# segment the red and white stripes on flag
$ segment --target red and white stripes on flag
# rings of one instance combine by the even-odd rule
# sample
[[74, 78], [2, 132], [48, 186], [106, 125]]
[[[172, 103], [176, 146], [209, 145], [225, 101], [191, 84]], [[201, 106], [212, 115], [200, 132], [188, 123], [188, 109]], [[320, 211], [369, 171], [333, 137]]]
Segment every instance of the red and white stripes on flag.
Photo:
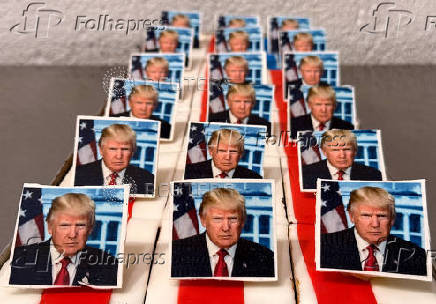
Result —
[[340, 191], [338, 181], [323, 181], [321, 185], [321, 233], [330, 233], [340, 231], [348, 228], [348, 225], [344, 206], [342, 202], [342, 195]]
[[199, 230], [199, 225], [197, 216], [197, 212], [195, 207], [194, 200], [192, 194], [192, 189], [190, 183], [175, 183], [174, 186], [173, 213], [173, 240], [181, 239], [189, 237], [198, 234]]
[[126, 112], [127, 111], [126, 96], [126, 91], [124, 87], [125, 83], [125, 81], [121, 79], [113, 79], [113, 83], [111, 85], [109, 95], [111, 100], [110, 103], [110, 115], [114, 115]]
[[310, 130], [305, 132], [298, 132], [298, 140], [301, 157], [302, 165], [309, 165], [317, 162], [321, 160], [321, 153], [319, 149], [319, 144], [316, 138]]
[[82, 165], [93, 162], [97, 159], [97, 146], [95, 137], [94, 126], [94, 121], [92, 120], [83, 119], [79, 121], [79, 136], [78, 143], [77, 164]]
[[44, 222], [42, 209], [41, 196], [41, 188], [30, 188], [24, 187], [22, 193], [19, 214], [19, 222], [17, 232], [17, 236], [15, 246], [27, 245], [40, 242], [44, 239]]
[[190, 128], [188, 148], [187, 155], [186, 163], [189, 164], [204, 161], [207, 159], [207, 145], [206, 141], [204, 125], [201, 123], [191, 123]]

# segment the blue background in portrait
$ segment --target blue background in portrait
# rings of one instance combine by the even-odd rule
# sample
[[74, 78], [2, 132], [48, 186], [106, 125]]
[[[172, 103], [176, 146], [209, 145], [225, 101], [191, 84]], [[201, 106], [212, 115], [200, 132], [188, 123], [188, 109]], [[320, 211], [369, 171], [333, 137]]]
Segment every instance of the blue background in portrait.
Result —
[[[45, 219], [54, 198], [69, 193], [82, 193], [87, 195], [95, 202], [96, 208], [95, 223], [94, 228], [86, 243], [89, 246], [101, 249], [106, 251], [113, 255], [119, 254], [119, 248], [121, 240], [122, 221], [124, 197], [124, 189], [103, 189], [102, 187], [97, 189], [87, 188], [41, 188], [41, 200], [44, 219], [44, 231], [45, 235], [44, 239], [48, 240], [50, 237]], [[25, 193], [27, 188], [23, 188], [23, 193]]]
[[[343, 203], [346, 210], [349, 200], [350, 191], [366, 186], [371, 186], [383, 188], [395, 197], [395, 201], [396, 219], [394, 225], [391, 230], [391, 234], [399, 237], [407, 241], [411, 241], [421, 247], [427, 249], [425, 245], [425, 227], [423, 203], [423, 190], [420, 182], [364, 182], [336, 181], [339, 185]], [[349, 221], [348, 211], [347, 213], [347, 219], [350, 228], [353, 224]]]
[[178, 45], [176, 51], [177, 53], [181, 52], [185, 53], [187, 59], [188, 58], [189, 58], [192, 47], [193, 41], [193, 29], [189, 28], [178, 27], [168, 26], [162, 26], [154, 28], [153, 27], [154, 30], [157, 44], [159, 44], [158, 39], [159, 41], [160, 34], [164, 31], [168, 29], [176, 31], [178, 34]]
[[272, 17], [268, 18], [268, 29], [267, 36], [265, 39], [265, 48], [268, 52], [268, 69], [280, 69], [281, 65], [281, 61], [279, 53], [279, 31], [281, 27], [283, 20], [288, 19], [293, 19], [298, 21], [299, 25], [299, 29], [306, 30], [310, 29], [310, 22], [309, 18], [294, 17], [288, 16], [280, 16], [276, 17]]
[[306, 30], [300, 30], [284, 31], [280, 31], [280, 35], [279, 40], [280, 50], [282, 50], [284, 40], [285, 40], [289, 41], [292, 45], [294, 37], [294, 36], [299, 33], [308, 33], [312, 35], [313, 41], [313, 51], [325, 51], [327, 48], [326, 44], [327, 42], [326, 37], [326, 33], [324, 29], [318, 29], [316, 30], [312, 29], [308, 29]]
[[[130, 164], [143, 168], [156, 175], [157, 157], [158, 150], [157, 148], [159, 139], [158, 136], [158, 129], [159, 121], [129, 121], [120, 119], [114, 120], [116, 119], [102, 120], [94, 119], [94, 130], [97, 144], [101, 136], [101, 132], [104, 128], [116, 123], [129, 125], [136, 133], [136, 141], [137, 149], [130, 161]], [[98, 160], [101, 156], [99, 149], [98, 148]]]
[[[350, 130], [355, 134], [357, 139], [358, 149], [357, 154], [354, 160], [357, 163], [373, 167], [378, 169], [382, 172], [382, 176], [385, 176], [384, 168], [382, 166], [382, 146], [380, 142], [377, 130]], [[318, 131], [313, 132], [298, 132], [307, 135], [311, 133], [316, 139], [316, 143], [321, 143], [321, 137], [324, 132]], [[319, 149], [321, 155], [321, 159], [326, 159], [325, 155], [323, 154], [321, 149]], [[300, 146], [300, 152], [304, 149], [303, 145]]]
[[[232, 188], [236, 190], [245, 197], [247, 214], [247, 218], [241, 236], [244, 238], [260, 244], [274, 251], [274, 229], [272, 191], [272, 183], [264, 181], [251, 183], [235, 182], [206, 182], [187, 182], [182, 184], [192, 184], [192, 195], [197, 212], [197, 216], [202, 197], [206, 192], [216, 188]], [[205, 229], [201, 224], [199, 216], [198, 219], [201, 234]], [[174, 183], [174, 190], [181, 186], [181, 183]], [[177, 201], [178, 196], [174, 195], [174, 200]]]
[[[354, 87], [350, 86], [334, 86], [332, 87], [335, 91], [336, 95], [336, 108], [334, 114], [334, 116], [342, 119], [351, 123], [356, 124], [355, 109], [355, 100]], [[308, 91], [311, 86], [303, 85], [301, 89], [304, 95], [306, 109], [307, 113], [310, 113], [310, 110], [308, 106], [307, 97]], [[291, 96], [290, 94], [287, 96]]]
[[200, 13], [198, 12], [175, 11], [163, 11], [162, 13], [162, 17], [163, 19], [168, 18], [168, 24], [170, 24], [174, 16], [179, 15], [179, 14], [184, 15], [189, 18], [191, 27], [194, 31], [194, 47], [196, 47], [195, 42], [196, 44], [196, 40], [199, 43], [200, 26], [201, 22], [200, 17]]
[[[169, 70], [168, 81], [172, 83], [176, 83], [181, 84], [182, 80], [183, 72], [185, 64], [184, 53], [177, 54], [173, 54], [147, 53], [149, 54], [133, 55], [131, 61], [134, 62], [134, 57], [138, 58], [144, 71], [147, 61], [154, 57], [163, 57], [168, 61], [169, 65]], [[132, 64], [132, 70], [129, 72], [134, 73], [134, 67]]]
[[[231, 15], [222, 15], [218, 17], [218, 22], [223, 19], [225, 27], [226, 26], [228, 26], [230, 21], [233, 19], [242, 19], [245, 21], [245, 25], [248, 26], [254, 26], [259, 25], [259, 17], [255, 16], [249, 16]], [[218, 24], [218, 26], [219, 28], [221, 24]]]
[[[233, 125], [216, 123], [191, 123], [191, 126], [199, 125], [203, 125], [207, 144], [213, 132], [220, 129], [227, 129], [238, 130], [244, 138], [244, 154], [237, 165], [239, 165], [254, 171], [263, 177], [263, 165], [265, 150], [265, 137], [267, 129], [266, 126]], [[212, 158], [207, 150], [207, 160]]]
[[[276, 16], [269, 19], [270, 30], [280, 29], [282, 25], [282, 22], [287, 19], [292, 19], [297, 20], [299, 25], [299, 29], [304, 29], [302, 30], [310, 29], [310, 19], [308, 18], [297, 17], [289, 16]], [[276, 25], [277, 23], [278, 27], [277, 29]]]
[[[296, 66], [298, 67], [301, 59], [307, 56], [317, 56], [323, 61], [324, 72], [321, 78], [321, 80], [332, 86], [336, 86], [340, 85], [339, 72], [339, 57], [338, 53], [334, 52], [294, 52], [290, 54], [288, 53], [284, 53], [284, 69], [285, 71]], [[301, 78], [300, 73], [297, 77]]]
[[[252, 85], [256, 93], [256, 102], [253, 108], [251, 113], [259, 116], [267, 120], [267, 121], [271, 121], [271, 117], [272, 105], [274, 101], [274, 85], [269, 85], [255, 84], [257, 85]], [[229, 85], [222, 85], [223, 95], [225, 97], [229, 89]], [[226, 100], [225, 105], [226, 109], [229, 109], [228, 104], [227, 98], [224, 99]]]
[[[263, 57], [264, 53], [260, 52], [254, 53], [234, 53], [230, 53], [210, 54], [210, 62], [214, 59], [213, 57], [217, 56], [218, 60], [221, 64], [221, 68], [224, 74], [224, 65], [226, 60], [230, 57], [235, 56], [239, 56], [244, 57], [247, 62], [248, 62], [249, 70], [246, 76], [246, 80], [252, 83], [257, 84], [262, 84], [262, 78], [263, 72], [264, 67], [266, 69], [263, 65], [264, 62]], [[209, 67], [211, 64], [209, 61]]]
[[[229, 40], [230, 33], [237, 31], [242, 31], [246, 32], [249, 36], [249, 44], [246, 52], [250, 52], [263, 51], [262, 42], [263, 37], [262, 32], [260, 26], [246, 26], [248, 27], [231, 28], [227, 28], [220, 30], [217, 31], [216, 35], [217, 37], [220, 33], [225, 36], [224, 37], [226, 42], [227, 42], [228, 51], [230, 51]], [[216, 38], [216, 42], [218, 41]]]
[[[123, 88], [125, 91], [125, 97], [127, 101], [131, 91], [134, 86], [143, 85], [152, 85], [158, 91], [159, 95], [158, 104], [154, 110], [152, 114], [170, 123], [174, 111], [175, 104], [178, 99], [178, 93], [177, 86], [175, 86], [171, 83], [149, 81], [141, 80], [119, 79], [114, 79], [111, 85], [110, 92], [111, 96], [115, 95], [120, 98], [119, 92], [120, 90], [113, 87], [115, 81], [121, 81], [124, 83]], [[130, 105], [126, 101], [126, 107], [127, 111], [130, 111]], [[113, 97], [111, 100], [115, 100]]]

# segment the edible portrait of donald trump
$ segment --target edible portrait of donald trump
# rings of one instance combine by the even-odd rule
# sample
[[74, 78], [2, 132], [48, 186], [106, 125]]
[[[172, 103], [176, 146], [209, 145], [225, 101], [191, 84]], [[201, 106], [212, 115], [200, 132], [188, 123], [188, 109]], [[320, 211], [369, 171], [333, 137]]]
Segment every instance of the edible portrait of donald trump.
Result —
[[[86, 193], [65, 193], [53, 199], [45, 219], [47, 223], [48, 240], [32, 243], [33, 239], [28, 239], [20, 246], [16, 247], [13, 251], [9, 284], [16, 285], [76, 286], [80, 285], [117, 286], [118, 261], [113, 255], [99, 248], [105, 248], [106, 243], [87, 245], [88, 238], [94, 241], [95, 237], [90, 235], [99, 233], [94, 231], [96, 224], [96, 203]], [[31, 195], [36, 196], [36, 191], [30, 192], [28, 187], [26, 192], [23, 196], [29, 195], [23, 198], [21, 210], [25, 209], [29, 213], [35, 213], [38, 208], [30, 208], [31, 204], [37, 205], [35, 196], [32, 201]], [[119, 211], [115, 206], [116, 202], [112, 199], [115, 208], [108, 212], [113, 212], [115, 223], [119, 223], [116, 218]], [[18, 235], [21, 241], [25, 240], [26, 234], [24, 230], [19, 230]], [[100, 193], [99, 199], [105, 201]], [[118, 238], [117, 233], [112, 236]], [[52, 187], [53, 192], [58, 190]], [[121, 207], [124, 202], [120, 201]]]
[[[201, 224], [206, 230], [202, 233], [172, 241], [172, 257], [171, 276], [175, 278], [186, 277], [193, 277], [202, 278], [206, 277], [221, 278], [248, 278], [252, 277], [259, 278], [271, 278], [275, 277], [274, 262], [274, 252], [268, 248], [260, 244], [241, 237], [244, 226], [247, 219], [246, 198], [233, 188], [215, 188], [203, 194], [199, 210], [199, 216]], [[180, 212], [179, 208], [174, 212]]]
[[235, 178], [262, 179], [262, 176], [250, 169], [239, 165], [239, 162], [244, 154], [244, 138], [239, 131], [231, 129], [223, 128], [214, 131], [211, 136], [208, 142], [208, 149], [211, 159], [194, 163], [186, 164], [184, 178], [187, 179], [214, 178], [228, 179]]
[[267, 127], [267, 133], [271, 135], [271, 123], [265, 119], [257, 115], [252, 113], [256, 103], [256, 92], [252, 85], [248, 84], [232, 84], [229, 88], [226, 98], [229, 109], [215, 113], [209, 113], [208, 122], [224, 122], [236, 124], [259, 125], [263, 125]]
[[228, 82], [238, 84], [243, 84], [247, 81], [245, 79], [249, 69], [247, 60], [244, 57], [240, 56], [232, 56], [228, 58], [227, 58], [224, 64], [224, 68], [225, 74], [227, 77]]
[[[100, 159], [75, 166], [74, 186], [95, 186], [131, 184], [131, 194], [150, 195], [154, 195], [154, 185], [155, 175], [146, 169], [133, 164], [132, 166], [131, 161], [137, 149], [137, 138], [136, 133], [129, 124], [118, 123], [114, 123], [102, 129], [100, 138], [98, 142], [98, 147], [101, 155]], [[146, 121], [143, 125], [152, 127], [159, 124], [153, 121]], [[151, 138], [158, 132], [151, 133], [150, 138], [156, 142], [158, 138]], [[80, 161], [80, 150], [78, 153]]]
[[291, 129], [291, 137], [296, 139], [298, 131], [321, 131], [335, 129], [354, 130], [354, 125], [334, 115], [337, 104], [335, 89], [328, 85], [315, 85], [309, 89], [307, 99], [308, 106], [310, 110], [310, 113], [297, 117], [291, 117], [290, 123]]
[[[418, 239], [412, 235], [411, 231], [417, 232], [415, 228], [410, 228], [416, 220], [423, 222], [423, 217], [419, 216], [422, 211], [423, 201], [413, 207], [410, 203], [410, 198], [419, 186], [403, 192], [401, 183], [389, 188], [396, 196], [396, 197], [383, 188], [382, 183], [363, 186], [365, 183], [359, 183], [359, 187], [354, 187], [351, 182], [345, 185], [339, 181], [340, 194], [349, 196], [349, 201], [347, 207], [348, 216], [351, 227], [339, 231], [327, 233], [321, 233], [320, 242], [320, 268], [329, 268], [354, 271], [361, 271], [365, 274], [379, 274], [384, 273], [425, 276], [427, 275], [427, 255], [425, 250], [419, 246], [426, 243], [423, 231]], [[323, 192], [329, 192], [327, 186], [332, 188], [336, 182], [323, 181]], [[404, 226], [404, 217], [408, 217], [409, 226]], [[329, 217], [320, 216], [322, 221], [328, 221]], [[400, 206], [396, 206], [398, 198]], [[420, 202], [418, 196], [416, 202]], [[424, 223], [419, 227], [425, 227]], [[328, 205], [329, 201], [323, 204]]]
[[129, 104], [130, 110], [113, 115], [111, 116], [118, 117], [133, 117], [143, 119], [155, 120], [160, 122], [160, 137], [167, 139], [170, 137], [171, 129], [171, 125], [166, 121], [155, 115], [153, 115], [153, 111], [158, 107], [159, 101], [159, 94], [157, 89], [152, 85], [137, 85], [132, 87], [131, 91], [127, 99]]
[[377, 168], [354, 162], [358, 151], [358, 145], [356, 136], [351, 130], [343, 130], [335, 129], [326, 131], [322, 134], [321, 141], [319, 145], [320, 149], [327, 158], [311, 164], [302, 166], [302, 184], [304, 190], [316, 189], [316, 183], [318, 178], [324, 179], [343, 180], [373, 180], [375, 181], [382, 180], [382, 173]]

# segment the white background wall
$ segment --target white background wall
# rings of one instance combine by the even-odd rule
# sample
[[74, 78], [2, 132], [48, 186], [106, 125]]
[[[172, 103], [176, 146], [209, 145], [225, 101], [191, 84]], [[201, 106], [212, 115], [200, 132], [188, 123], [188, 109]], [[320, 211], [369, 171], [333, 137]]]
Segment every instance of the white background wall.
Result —
[[[96, 31], [82, 29], [75, 31], [76, 16], [86, 16], [86, 20], [107, 14], [114, 19], [147, 19], [159, 18], [161, 10], [170, 9], [199, 10], [203, 13], [204, 31], [211, 33], [213, 29], [213, 18], [215, 13], [258, 14], [262, 19], [262, 24], [266, 27], [266, 16], [271, 15], [285, 15], [307, 17], [311, 18], [313, 26], [324, 26], [328, 34], [328, 48], [340, 51], [341, 63], [350, 65], [407, 64], [421, 64], [436, 63], [434, 54], [436, 38], [436, 27], [426, 26], [427, 16], [436, 16], [436, 0], [389, 0], [396, 3], [387, 6], [376, 14], [380, 23], [375, 29], [381, 33], [373, 34], [360, 30], [366, 23], [369, 30], [374, 24], [373, 10], [384, 1], [350, 0], [312, 0], [306, 1], [286, 0], [270, 0], [264, 1], [244, 0], [240, 1], [230, 0], [177, 1], [171, 0], [111, 0], [89, 1], [67, 0], [58, 1], [52, 0], [34, 0], [46, 3], [45, 9], [57, 10], [63, 13], [63, 20], [59, 25], [50, 27], [47, 38], [35, 38], [33, 33], [20, 34], [15, 31], [18, 27], [22, 29], [23, 11], [31, 1], [10, 1], [2, 0], [0, 7], [0, 65], [26, 65], [125, 65], [129, 54], [143, 40], [144, 32], [136, 31], [126, 35], [124, 31]], [[384, 30], [389, 16], [389, 28], [386, 38]], [[21, 24], [14, 30], [9, 30], [14, 24]], [[40, 24], [40, 33], [44, 33], [44, 25]], [[408, 12], [398, 12], [388, 10], [405, 10]], [[55, 23], [55, 19], [50, 22]]]

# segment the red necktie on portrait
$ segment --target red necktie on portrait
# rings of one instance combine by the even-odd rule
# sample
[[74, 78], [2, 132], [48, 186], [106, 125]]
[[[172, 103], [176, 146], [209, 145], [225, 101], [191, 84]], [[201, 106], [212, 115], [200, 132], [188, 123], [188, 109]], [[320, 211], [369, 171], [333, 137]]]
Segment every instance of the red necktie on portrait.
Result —
[[217, 175], [221, 178], [222, 178], [222, 179], [227, 177], [229, 175], [227, 173], [223, 172], [221, 172], [221, 173]]
[[225, 263], [224, 257], [228, 255], [228, 253], [225, 249], [221, 249], [216, 252], [216, 253], [219, 257], [219, 259], [215, 267], [214, 272], [214, 276], [217, 277], [227, 277], [230, 275], [229, 274], [226, 262]]
[[364, 271], [379, 271], [379, 266], [376, 258], [374, 254], [374, 250], [379, 250], [372, 244], [365, 248], [369, 251], [368, 256], [365, 262], [364, 267]]
[[325, 129], [326, 125], [324, 123], [320, 123], [318, 127], [319, 131], [323, 131]]
[[118, 178], [118, 173], [116, 172], [114, 172], [110, 174], [110, 180], [109, 185], [117, 185], [116, 180], [117, 176]]
[[62, 266], [56, 277], [56, 279], [54, 283], [54, 285], [69, 285], [70, 283], [69, 273], [68, 272], [67, 267], [71, 261], [69, 257], [65, 257], [59, 262], [63, 265]]

